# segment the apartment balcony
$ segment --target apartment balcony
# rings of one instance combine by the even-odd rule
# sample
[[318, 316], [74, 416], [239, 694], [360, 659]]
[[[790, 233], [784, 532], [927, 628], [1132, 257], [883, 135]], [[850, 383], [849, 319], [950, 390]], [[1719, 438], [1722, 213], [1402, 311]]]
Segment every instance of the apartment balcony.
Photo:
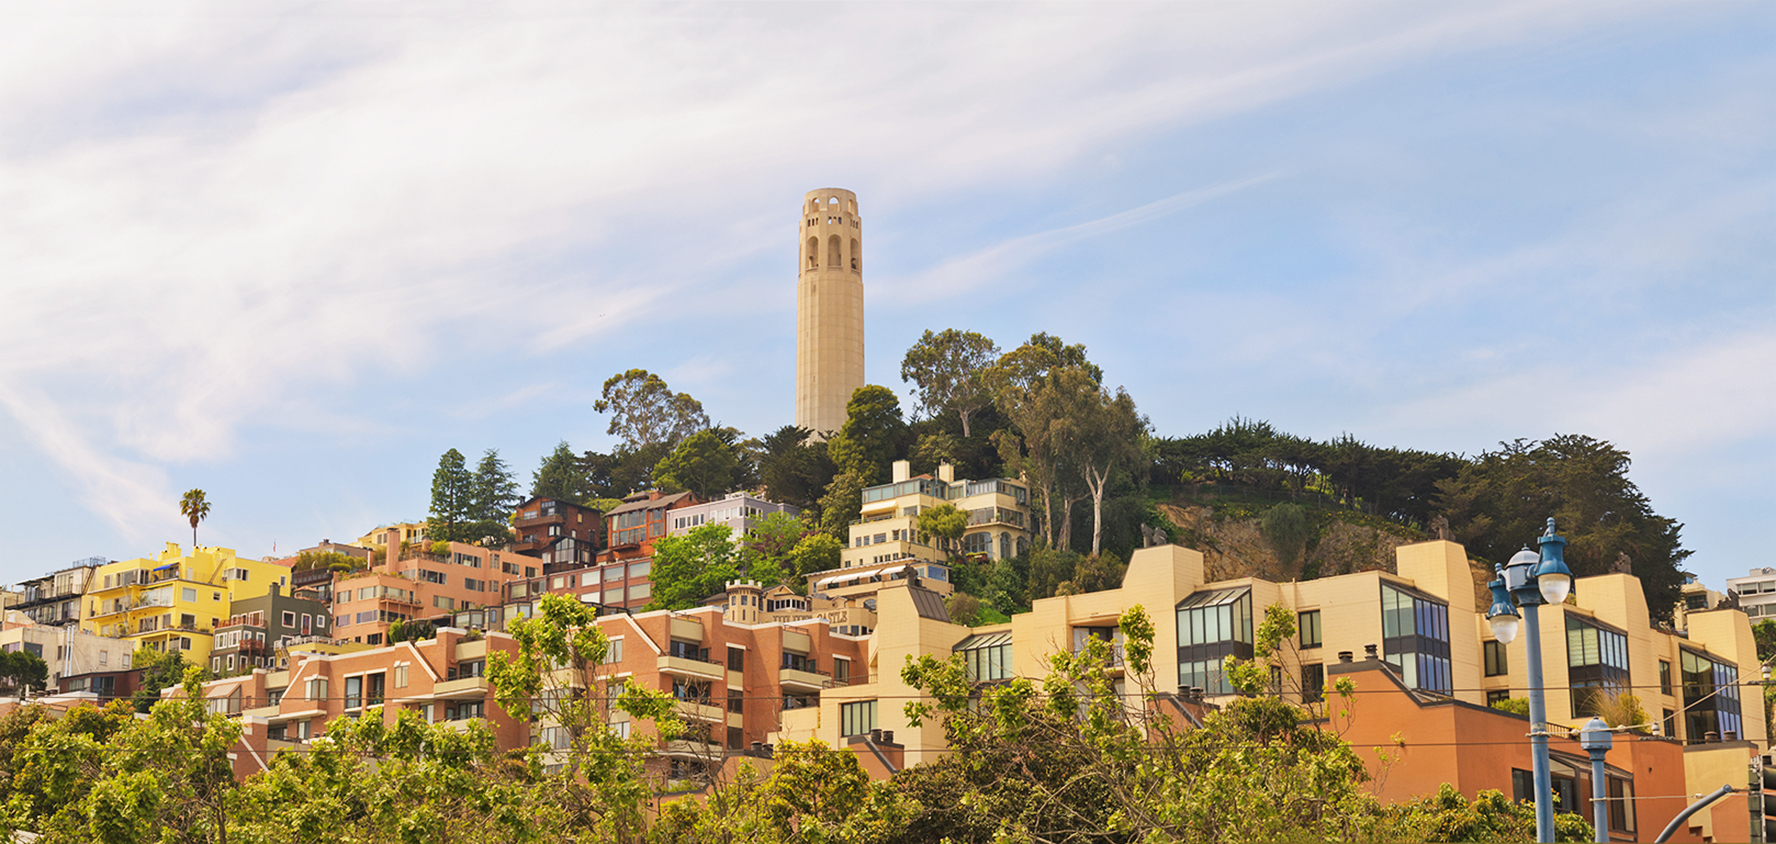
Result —
[[485, 677], [469, 677], [437, 683], [431, 697], [438, 699], [483, 699], [490, 693], [491, 686]]
[[663, 654], [658, 657], [657, 668], [658, 672], [711, 680], [719, 680], [724, 678], [726, 673], [725, 665], [691, 657]]
[[832, 685], [831, 677], [824, 672], [787, 668], [782, 668], [779, 677], [780, 684], [786, 692], [817, 692]]
[[702, 759], [721, 759], [726, 750], [720, 743], [693, 738], [682, 738], [666, 742], [661, 751], [663, 755], [669, 756]]
[[726, 714], [723, 708], [703, 700], [691, 699], [680, 699], [677, 703], [677, 710], [679, 715], [687, 719], [719, 723], [726, 723]]

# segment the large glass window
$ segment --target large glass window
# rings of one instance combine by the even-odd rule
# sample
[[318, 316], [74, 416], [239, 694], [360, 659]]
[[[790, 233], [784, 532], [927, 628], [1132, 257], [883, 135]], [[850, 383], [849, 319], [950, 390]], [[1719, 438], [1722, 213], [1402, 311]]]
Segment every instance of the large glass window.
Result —
[[1395, 667], [1403, 681], [1408, 687], [1450, 695], [1453, 689], [1448, 626], [1448, 609], [1445, 603], [1416, 592], [1384, 582], [1381, 587], [1384, 659]]
[[1177, 606], [1179, 686], [1201, 688], [1209, 695], [1222, 695], [1234, 693], [1224, 675], [1223, 668], [1226, 656], [1248, 659], [1252, 658], [1253, 624], [1252, 600], [1249, 587], [1196, 592]]
[[1703, 743], [1708, 732], [1716, 732], [1723, 738], [1728, 731], [1743, 736], [1736, 666], [1685, 649], [1681, 654], [1680, 668], [1682, 673], [1685, 735], [1686, 743]]
[[1012, 675], [1011, 652], [1012, 635], [1008, 632], [971, 635], [956, 645], [952, 652], [963, 655], [969, 679], [975, 682], [990, 682], [1009, 679]]
[[841, 728], [841, 737], [867, 733], [877, 728], [877, 700], [847, 703], [840, 704]]
[[1572, 689], [1572, 714], [1575, 718], [1600, 714], [1606, 695], [1630, 688], [1627, 645], [1625, 634], [1605, 627], [1595, 622], [1566, 613], [1566, 625], [1569, 684]]

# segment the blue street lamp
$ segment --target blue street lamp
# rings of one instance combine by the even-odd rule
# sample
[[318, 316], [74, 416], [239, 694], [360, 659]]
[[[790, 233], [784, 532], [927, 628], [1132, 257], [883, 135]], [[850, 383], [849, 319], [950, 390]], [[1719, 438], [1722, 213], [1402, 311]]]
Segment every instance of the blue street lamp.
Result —
[[[1548, 518], [1546, 532], [1539, 538], [1540, 554], [1525, 548], [1513, 556], [1507, 564], [1494, 567], [1499, 577], [1489, 584], [1494, 596], [1487, 615], [1496, 639], [1503, 645], [1515, 641], [1520, 619], [1528, 633], [1526, 641], [1532, 747], [1532, 754], [1538, 842], [1553, 842], [1554, 834], [1549, 755], [1538, 615], [1535, 608], [1545, 603], [1562, 604], [1571, 592], [1572, 575], [1563, 558], [1564, 539], [1556, 535], [1554, 518]], [[1518, 606], [1529, 611], [1520, 615]]]

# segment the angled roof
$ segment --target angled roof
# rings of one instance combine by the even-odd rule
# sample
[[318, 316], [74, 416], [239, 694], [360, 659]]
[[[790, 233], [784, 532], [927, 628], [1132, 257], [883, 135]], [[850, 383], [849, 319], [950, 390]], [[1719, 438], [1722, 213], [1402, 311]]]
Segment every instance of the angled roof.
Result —
[[691, 492], [683, 492], [676, 494], [663, 496], [658, 498], [643, 499], [624, 503], [606, 512], [607, 516], [640, 510], [664, 508], [685, 498], [690, 496]]
[[950, 622], [951, 618], [940, 594], [934, 591], [921, 587], [909, 585], [908, 590], [919, 617], [946, 622]]

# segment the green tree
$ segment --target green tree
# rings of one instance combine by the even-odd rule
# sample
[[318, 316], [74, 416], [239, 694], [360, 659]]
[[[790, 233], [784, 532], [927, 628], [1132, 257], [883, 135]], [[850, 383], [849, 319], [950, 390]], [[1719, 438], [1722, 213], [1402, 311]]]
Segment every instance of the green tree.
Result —
[[495, 449], [488, 449], [478, 464], [472, 479], [470, 489], [470, 532], [473, 539], [489, 547], [502, 547], [512, 542], [511, 519], [514, 509], [519, 502], [518, 487], [514, 475]]
[[533, 475], [532, 497], [546, 497], [585, 505], [591, 497], [581, 463], [566, 441], [560, 441], [553, 451], [545, 457]]
[[1483, 515], [1488, 521], [1484, 529], [1475, 532], [1467, 547], [1472, 556], [1501, 563], [1540, 533], [1549, 515], [1556, 518], [1561, 533], [1569, 540], [1567, 562], [1577, 577], [1608, 573], [1625, 556], [1646, 592], [1649, 609], [1655, 620], [1667, 620], [1681, 595], [1682, 577], [1679, 566], [1692, 552], [1681, 547], [1679, 522], [1655, 514], [1647, 498], [1628, 477], [1630, 455], [1609, 443], [1580, 435], [1557, 435], [1541, 442], [1522, 440], [1502, 444], [1499, 451], [1484, 453], [1461, 469], [1454, 485], [1445, 485], [1445, 504], [1460, 496], [1471, 496], [1468, 512], [1444, 511], [1458, 535]]
[[1146, 457], [1143, 442], [1150, 423], [1136, 411], [1134, 402], [1124, 389], [1118, 388], [1114, 394], [1100, 388], [1087, 393], [1077, 408], [1081, 418], [1067, 422], [1081, 432], [1074, 456], [1093, 503], [1092, 557], [1101, 554], [1104, 529], [1104, 497], [1114, 474], [1140, 471]]
[[660, 488], [669, 492], [688, 490], [705, 499], [714, 500], [732, 489], [739, 479], [743, 461], [730, 431], [710, 429], [697, 432], [683, 439], [671, 453], [657, 465], [655, 473]]
[[199, 489], [193, 489], [186, 492], [182, 497], [180, 503], [180, 511], [188, 520], [193, 531], [193, 550], [197, 549], [197, 529], [199, 522], [207, 518], [210, 511], [210, 505], [203, 490]]
[[25, 650], [12, 652], [0, 653], [0, 682], [17, 693], [22, 700], [30, 690], [42, 691], [46, 686], [49, 672], [48, 665], [42, 657]]
[[944, 548], [953, 554], [960, 548], [959, 544], [968, 526], [968, 514], [948, 502], [921, 509], [916, 518], [918, 530], [922, 534], [941, 539]]
[[142, 646], [132, 654], [132, 666], [142, 672], [137, 689], [131, 697], [132, 704], [138, 712], [147, 713], [161, 698], [162, 690], [179, 685], [188, 668], [202, 672], [202, 668], [188, 665], [182, 652], [177, 650], [160, 651]]
[[435, 541], [473, 541], [468, 537], [472, 532], [474, 489], [474, 477], [467, 468], [464, 455], [452, 447], [441, 457], [432, 482], [431, 505], [427, 522], [428, 536]]
[[762, 440], [758, 464], [759, 479], [770, 499], [799, 507], [817, 519], [820, 515], [819, 502], [838, 470], [830, 455], [828, 442], [812, 439], [812, 431], [789, 424], [770, 434]]
[[661, 537], [655, 544], [651, 575], [655, 585], [653, 599], [647, 609], [687, 609], [700, 606], [708, 596], [725, 591], [727, 582], [745, 577], [769, 584], [781, 583], [784, 575], [776, 560], [755, 557], [750, 571], [742, 571], [743, 557], [733, 540], [730, 528], [723, 524], [712, 523], [700, 526], [682, 535]]
[[487, 672], [498, 705], [519, 720], [535, 719], [550, 749], [549, 764], [560, 769], [535, 787], [559, 808], [571, 829], [596, 831], [596, 841], [638, 841], [644, 829], [644, 811], [653, 792], [646, 767], [656, 738], [635, 732], [623, 737], [612, 728], [612, 715], [621, 711], [634, 721], [653, 721], [659, 739], [670, 740], [682, 734], [686, 726], [674, 715], [674, 700], [663, 692], [616, 677], [607, 661], [610, 643], [595, 623], [595, 611], [569, 596], [543, 595], [535, 618], [514, 620], [507, 628], [517, 645], [516, 654], [500, 652], [489, 655]]
[[866, 484], [859, 476], [849, 472], [842, 472], [831, 480], [818, 504], [821, 531], [832, 537], [843, 545], [849, 542], [848, 532], [850, 523], [861, 517], [861, 493]]
[[607, 434], [619, 436], [632, 450], [654, 445], [664, 445], [669, 448], [694, 432], [711, 427], [700, 402], [685, 393], [674, 393], [662, 378], [643, 369], [632, 369], [609, 378], [603, 385], [602, 398], [593, 405], [598, 413], [610, 413], [612, 417], [607, 430]]
[[1292, 570], [1305, 551], [1305, 543], [1314, 536], [1315, 528], [1305, 509], [1295, 503], [1282, 503], [1268, 509], [1260, 519], [1260, 526], [1265, 539], [1271, 546], [1284, 570]]
[[951, 412], [956, 413], [960, 420], [964, 437], [971, 437], [970, 416], [991, 402], [991, 392], [981, 374], [1001, 355], [998, 346], [982, 334], [946, 329], [938, 334], [927, 330], [906, 354], [901, 365], [901, 379], [915, 385], [920, 404], [918, 411], [929, 417]]
[[1072, 507], [1086, 491], [1078, 460], [1081, 444], [1090, 433], [1083, 427], [1091, 409], [1091, 397], [1099, 392], [1103, 371], [1086, 360], [1084, 346], [1067, 346], [1054, 336], [1042, 332], [1023, 345], [1005, 354], [982, 375], [993, 392], [996, 407], [1015, 429], [995, 433], [995, 441], [1008, 473], [1021, 472], [1028, 478], [1041, 503], [1042, 538], [1047, 546], [1067, 550], [1071, 544]]
[[888, 476], [889, 466], [904, 447], [906, 429], [897, 398], [890, 389], [876, 385], [868, 385], [855, 390], [847, 405], [847, 420], [836, 435], [829, 441], [829, 452], [839, 469], [858, 478], [865, 486], [884, 482]]
[[[1440, 842], [1523, 842], [1536, 840], [1536, 821], [1533, 803], [1512, 801], [1496, 790], [1482, 789], [1470, 803], [1455, 786], [1444, 782], [1435, 794], [1423, 796], [1388, 807], [1379, 830], [1378, 840]], [[1594, 840], [1593, 827], [1575, 812], [1562, 812], [1555, 815], [1555, 841], [1581, 842]]]
[[807, 589], [806, 576], [818, 572], [840, 568], [843, 545], [840, 541], [825, 533], [811, 533], [799, 540], [789, 557], [789, 564], [785, 566], [785, 573], [794, 575], [789, 584], [796, 592], [805, 594]]

